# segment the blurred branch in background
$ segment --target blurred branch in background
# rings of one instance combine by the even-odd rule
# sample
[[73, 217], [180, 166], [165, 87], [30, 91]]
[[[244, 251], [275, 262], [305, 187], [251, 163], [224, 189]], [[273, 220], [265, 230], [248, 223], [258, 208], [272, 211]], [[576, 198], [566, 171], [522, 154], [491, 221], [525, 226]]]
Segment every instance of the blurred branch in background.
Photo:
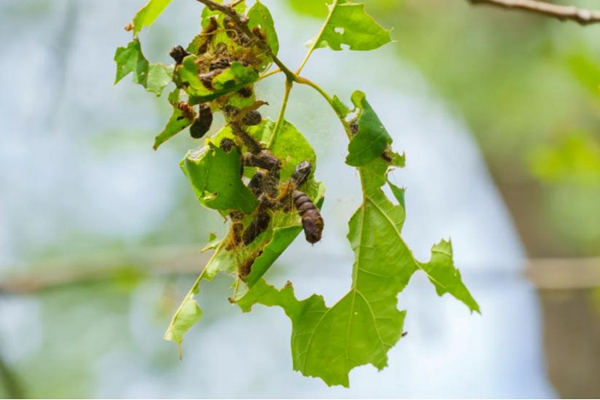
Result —
[[[4, 389], [4, 394], [7, 395], [7, 398], [26, 398], [23, 390], [17, 378], [5, 361], [0, 352], [0, 387]], [[2, 391], [0, 391], [0, 397], [3, 395]]]
[[138, 253], [122, 255], [115, 255], [43, 264], [17, 268], [13, 270], [25, 270], [33, 272], [19, 276], [0, 279], [0, 294], [30, 294], [75, 285], [114, 280], [127, 280], [140, 279], [152, 275], [176, 275], [200, 273], [210, 257], [210, 252], [201, 254], [198, 247], [171, 247], [157, 250], [145, 250]]
[[582, 9], [577, 8], [573, 6], [563, 6], [551, 4], [536, 0], [468, 0], [475, 5], [489, 5], [509, 9], [520, 10], [559, 19], [560, 21], [572, 20], [582, 25], [586, 25], [600, 22], [600, 12]]
[[[168, 247], [156, 250], [144, 250], [134, 254], [117, 255], [50, 263], [36, 264], [21, 268], [32, 272], [18, 276], [0, 279], [0, 294], [27, 295], [79, 285], [109, 281], [128, 281], [141, 279], [151, 276], [163, 275], [172, 276], [192, 274], [199, 274], [209, 259], [212, 252], [200, 253], [197, 247]], [[530, 259], [525, 272], [526, 277], [539, 289], [583, 289], [600, 287], [600, 257], [572, 258]]]

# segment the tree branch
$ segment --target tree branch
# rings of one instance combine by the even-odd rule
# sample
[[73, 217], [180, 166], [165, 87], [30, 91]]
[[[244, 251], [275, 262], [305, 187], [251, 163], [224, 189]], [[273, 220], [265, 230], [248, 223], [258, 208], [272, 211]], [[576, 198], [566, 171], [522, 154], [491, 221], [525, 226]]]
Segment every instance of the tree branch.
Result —
[[130, 277], [143, 277], [155, 275], [168, 275], [197, 274], [201, 272], [211, 254], [201, 253], [198, 246], [191, 247], [171, 247], [160, 249], [145, 249], [135, 253], [98, 256], [68, 261], [59, 261], [52, 263], [45, 263], [38, 265], [20, 266], [13, 269], [18, 270], [26, 270], [35, 272], [0, 279], [0, 294], [27, 295], [84, 284], [90, 284]]
[[494, 6], [507, 9], [521, 10], [527, 12], [559, 19], [559, 20], [564, 21], [570, 20], [578, 23], [581, 25], [600, 23], [600, 11], [594, 11], [577, 8], [573, 6], [562, 6], [548, 3], [536, 0], [469, 0], [472, 5], [485, 5]]

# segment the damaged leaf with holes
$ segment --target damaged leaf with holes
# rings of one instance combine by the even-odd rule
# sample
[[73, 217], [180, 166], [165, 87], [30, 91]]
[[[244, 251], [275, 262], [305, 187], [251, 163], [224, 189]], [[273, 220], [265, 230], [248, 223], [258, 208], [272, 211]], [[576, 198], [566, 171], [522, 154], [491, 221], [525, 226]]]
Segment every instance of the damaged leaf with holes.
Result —
[[[223, 272], [233, 278], [233, 293], [229, 299], [247, 312], [257, 304], [281, 307], [293, 323], [291, 343], [294, 369], [307, 376], [319, 377], [327, 384], [349, 386], [349, 373], [354, 367], [370, 364], [381, 370], [388, 364], [388, 352], [402, 337], [406, 312], [398, 307], [398, 297], [415, 273], [424, 273], [440, 296], [447, 293], [465, 304], [471, 311], [479, 312], [479, 306], [463, 283], [459, 270], [454, 266], [451, 242], [443, 240], [432, 247], [430, 261], [417, 261], [403, 239], [402, 232], [406, 216], [404, 189], [393, 184], [388, 177], [391, 170], [405, 166], [405, 157], [392, 151], [392, 138], [363, 92], [356, 91], [350, 99], [355, 109], [349, 109], [337, 96], [330, 97], [315, 84], [292, 74], [276, 57], [280, 47], [273, 18], [265, 5], [257, 0], [249, 10], [245, 1], [199, 0], [206, 5], [201, 16], [201, 30], [186, 47], [175, 45], [169, 53], [175, 62], [173, 66], [149, 63], [142, 53], [138, 35], [143, 28], [152, 25], [172, 0], [150, 0], [137, 14], [128, 28], [133, 31], [133, 42], [116, 50], [117, 82], [129, 74], [149, 91], [159, 95], [171, 81], [177, 87], [168, 95], [173, 112], [165, 128], [155, 139], [155, 149], [191, 125], [190, 136], [199, 140], [209, 133], [216, 113], [223, 114], [225, 126], [215, 134], [204, 139], [201, 146], [189, 152], [181, 162], [181, 167], [202, 206], [218, 212], [228, 224], [228, 231], [220, 240], [212, 234], [203, 251], [213, 251], [211, 258], [174, 315], [164, 337], [177, 343], [180, 350], [185, 334], [202, 319], [203, 312], [198, 300], [202, 283]], [[291, 81], [308, 84], [322, 94], [337, 114], [349, 139], [346, 163], [357, 169], [363, 193], [362, 203], [349, 222], [348, 240], [355, 257], [351, 275], [352, 282], [347, 294], [330, 307], [317, 293], [303, 300], [297, 299], [291, 282], [278, 290], [265, 280], [269, 269], [303, 231], [308, 242], [315, 243], [321, 239], [324, 223], [320, 210], [324, 200], [324, 185], [315, 180], [316, 158], [315, 151], [300, 132], [284, 118], [287, 96], [276, 123], [262, 117], [262, 109], [267, 103], [257, 98], [254, 84], [263, 78], [275, 60]], [[300, 71], [315, 48], [373, 50], [391, 41], [390, 33], [366, 13], [364, 5], [346, 0], [333, 0], [321, 32], [309, 43], [310, 51], [300, 66]]]
[[[184, 335], [191, 327], [190, 321], [198, 322], [199, 308], [195, 296], [199, 293], [201, 280], [212, 280], [217, 273], [222, 272], [238, 277], [241, 272], [245, 274], [244, 279], [238, 281], [234, 299], [242, 297], [251, 288], [255, 286], [278, 258], [298, 236], [302, 231], [302, 225], [298, 213], [293, 210], [279, 210], [274, 210], [269, 228], [249, 246], [240, 246], [232, 250], [225, 249], [230, 239], [227, 235], [218, 242], [213, 242], [211, 248], [215, 248], [215, 254], [182, 304], [173, 319], [164, 338], [181, 344]], [[306, 193], [320, 208], [324, 202], [324, 185], [314, 180], [314, 171], [316, 167], [316, 156], [313, 149], [300, 132], [288, 122], [284, 122], [277, 136], [276, 140], [272, 140], [275, 127], [273, 121], [265, 120], [259, 125], [248, 129], [249, 133], [265, 147], [271, 142], [270, 150], [277, 157], [284, 160], [280, 173], [280, 188], [291, 178], [297, 165], [304, 161], [309, 161], [313, 167], [313, 173], [302, 188]], [[205, 147], [195, 152], [204, 154], [212, 149], [223, 152], [218, 147], [222, 140], [236, 138], [230, 127], [225, 127], [212, 138], [207, 139]], [[197, 177], [208, 176], [207, 180], [212, 177], [216, 180], [223, 173], [223, 169], [212, 169], [213, 165], [192, 163], [197, 169], [192, 172], [186, 171], [188, 177], [193, 175]], [[196, 181], [189, 179], [196, 192], [206, 193], [204, 181]], [[226, 167], [230, 173], [239, 176], [235, 180], [239, 179], [240, 164], [233, 163]], [[247, 227], [256, 215], [249, 211], [243, 222]], [[244, 168], [244, 177], [249, 178], [256, 172], [256, 168]], [[182, 163], [185, 171], [190, 158], [201, 158], [190, 153]], [[249, 265], [250, 271], [243, 270]], [[218, 167], [224, 168], [225, 164]], [[228, 154], [234, 154], [234, 150]], [[235, 156], [239, 159], [239, 153]]]
[[[331, 308], [327, 307], [322, 296], [314, 295], [302, 301], [296, 299], [291, 284], [279, 291], [263, 281], [253, 287], [238, 303], [247, 312], [255, 304], [282, 307], [292, 322], [292, 348], [294, 369], [308, 376], [319, 377], [329, 385], [349, 386], [349, 373], [355, 367], [369, 363], [379, 369], [385, 368], [388, 362], [387, 352], [395, 345], [402, 336], [405, 312], [398, 310], [397, 296], [406, 286], [414, 273], [418, 271], [425, 273], [440, 295], [449, 293], [462, 302], [472, 311], [479, 312], [479, 307], [461, 280], [460, 272], [453, 265], [451, 244], [444, 241], [433, 247], [431, 261], [424, 263], [417, 261], [401, 235], [406, 215], [404, 205], [403, 190], [390, 184], [399, 205], [391, 202], [382, 189], [388, 182], [387, 176], [393, 164], [380, 157], [371, 157], [371, 161], [362, 161], [358, 168], [363, 192], [363, 203], [350, 220], [348, 239], [356, 257], [352, 272], [352, 284], [349, 292]], [[366, 128], [361, 132], [367, 142], [390, 144], [392, 140], [370, 124], [365, 123]], [[375, 114], [366, 101], [365, 95], [357, 91], [353, 97], [354, 104], [372, 113], [368, 120], [372, 122]]]
[[119, 47], [116, 52], [114, 59], [117, 64], [117, 71], [115, 84], [131, 73], [133, 73], [133, 79], [134, 83], [140, 84], [148, 91], [160, 96], [164, 88], [172, 81], [173, 67], [157, 63], [149, 63], [142, 52], [139, 40], [136, 38], [125, 47]]
[[346, 45], [350, 50], [361, 51], [375, 50], [391, 41], [390, 30], [385, 29], [374, 20], [371, 16], [366, 13], [364, 4], [354, 3], [347, 0], [336, 0], [333, 4], [329, 6], [330, 12], [326, 22], [320, 35], [310, 41], [307, 45], [317, 48], [323, 48], [328, 47], [333, 50], [339, 51]]

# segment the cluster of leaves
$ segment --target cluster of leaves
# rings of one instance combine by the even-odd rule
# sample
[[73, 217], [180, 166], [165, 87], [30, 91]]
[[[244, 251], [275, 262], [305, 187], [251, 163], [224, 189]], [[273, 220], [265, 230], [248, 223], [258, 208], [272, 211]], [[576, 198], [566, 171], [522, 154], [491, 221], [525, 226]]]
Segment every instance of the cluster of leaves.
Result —
[[[308, 55], [295, 73], [277, 58], [279, 46], [272, 16], [266, 7], [258, 1], [248, 10], [244, 0], [229, 4], [211, 0], [198, 0], [206, 6], [202, 14], [202, 32], [185, 48], [174, 48], [171, 54], [176, 62], [171, 66], [149, 63], [143, 55], [137, 35], [144, 26], [150, 26], [171, 0], [152, 0], [137, 15], [129, 26], [135, 38], [127, 47], [116, 50], [117, 81], [132, 72], [135, 81], [157, 95], [172, 81], [176, 86], [169, 96], [173, 114], [166, 127], [155, 139], [155, 148], [191, 125], [191, 136], [202, 137], [208, 130], [214, 112], [223, 112], [227, 125], [205, 141], [201, 148], [189, 152], [181, 162], [181, 166], [203, 206], [217, 211], [230, 221], [230, 231], [224, 239], [212, 237], [205, 249], [215, 252], [175, 315], [164, 337], [180, 345], [186, 332], [202, 318], [202, 311], [195, 299], [203, 280], [209, 281], [222, 272], [234, 276], [232, 301], [248, 312], [256, 304], [282, 307], [292, 322], [292, 352], [295, 370], [323, 379], [328, 385], [349, 385], [348, 374], [354, 367], [370, 363], [380, 369], [387, 365], [387, 352], [402, 337], [405, 312], [397, 309], [397, 297], [416, 271], [424, 271], [439, 295], [449, 293], [478, 313], [479, 307], [463, 283], [459, 272], [453, 264], [451, 243], [444, 241], [432, 247], [432, 259], [425, 264], [416, 260], [401, 236], [405, 215], [404, 190], [390, 183], [387, 176], [391, 169], [404, 167], [405, 157], [392, 151], [392, 139], [362, 92], [356, 91], [351, 98], [352, 108], [299, 74], [314, 51], [320, 48], [360, 50], [372, 50], [390, 42], [390, 32], [379, 25], [365, 12], [364, 5], [344, 0], [334, 1], [321, 31], [309, 44]], [[284, 118], [290, 92], [295, 83], [312, 86], [331, 105], [349, 139], [347, 164], [358, 168], [363, 192], [363, 202], [350, 221], [348, 238], [356, 257], [352, 272], [352, 285], [347, 295], [330, 308], [318, 294], [302, 300], [296, 299], [291, 282], [279, 291], [264, 280], [265, 273], [304, 229], [308, 241], [314, 243], [321, 238], [323, 220], [318, 211], [324, 200], [324, 186], [315, 180], [316, 157], [312, 147], [298, 130]], [[266, 104], [255, 98], [253, 87], [256, 82], [279, 71], [287, 75], [285, 95], [277, 122], [247, 117]], [[395, 198], [390, 200], [383, 190], [387, 184]], [[279, 70], [267, 72], [274, 62]]]

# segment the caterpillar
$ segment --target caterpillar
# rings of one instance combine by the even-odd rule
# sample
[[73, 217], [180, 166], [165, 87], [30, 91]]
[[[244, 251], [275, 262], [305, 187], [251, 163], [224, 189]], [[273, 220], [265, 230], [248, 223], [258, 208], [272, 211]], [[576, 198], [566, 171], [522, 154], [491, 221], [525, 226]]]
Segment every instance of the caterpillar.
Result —
[[243, 87], [237, 92], [244, 98], [249, 98], [253, 95], [253, 91], [251, 87]]
[[173, 48], [172, 48], [169, 54], [175, 61], [177, 65], [180, 65], [185, 57], [190, 55], [191, 54], [187, 51], [181, 46], [177, 46]]
[[229, 138], [223, 138], [220, 142], [220, 143], [219, 147], [224, 151], [227, 153], [228, 153], [235, 147], [237, 147], [234, 141], [235, 140], [233, 140]]
[[246, 114], [242, 119], [242, 124], [245, 125], [250, 126], [254, 126], [259, 125], [262, 121], [262, 116], [259, 111], [253, 110], [246, 113]]
[[242, 219], [243, 221], [244, 214], [240, 212], [231, 212], [230, 215], [231, 223], [228, 241], [225, 249], [229, 251], [238, 246], [242, 242], [243, 226]]
[[245, 166], [250, 167], [256, 167], [270, 171], [279, 171], [281, 168], [281, 161], [274, 156], [269, 150], [263, 150], [256, 154], [249, 153], [243, 154], [243, 162]]
[[199, 105], [199, 115], [194, 122], [190, 128], [190, 134], [192, 138], [199, 139], [203, 137], [210, 129], [212, 125], [213, 119], [213, 114], [209, 104], [205, 103]]
[[324, 228], [324, 221], [319, 211], [315, 205], [306, 194], [296, 189], [293, 193], [293, 202], [301, 217], [303, 227], [306, 239], [309, 243], [314, 244], [320, 241], [322, 237], [322, 232]]
[[263, 194], [266, 176], [265, 172], [261, 171], [258, 171], [252, 178], [249, 183], [248, 187], [253, 193], [257, 198], [261, 196]]
[[295, 186], [297, 188], [301, 187], [308, 179], [312, 171], [312, 166], [309, 161], [304, 161], [297, 165], [295, 170], [291, 177], [291, 181]]
[[230, 67], [231, 65], [230, 61], [224, 58], [223, 58], [210, 63], [209, 67], [209, 71], [222, 70]]
[[243, 237], [243, 242], [246, 246], [252, 243], [254, 240], [268, 229], [271, 219], [271, 217], [265, 206], [260, 206], [256, 216], [244, 232]]

